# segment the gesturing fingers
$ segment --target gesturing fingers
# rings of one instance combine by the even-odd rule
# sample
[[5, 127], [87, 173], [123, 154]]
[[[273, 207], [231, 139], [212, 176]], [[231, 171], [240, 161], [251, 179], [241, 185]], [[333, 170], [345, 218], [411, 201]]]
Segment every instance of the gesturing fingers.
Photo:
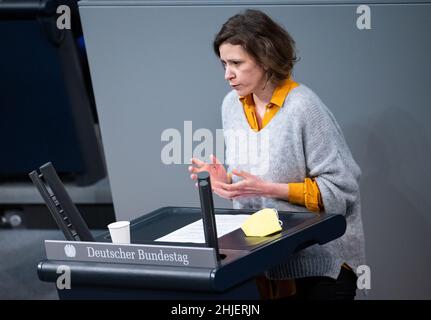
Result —
[[244, 191], [239, 188], [232, 188], [232, 184], [228, 184], [221, 182], [216, 181], [212, 184], [213, 190], [216, 194], [224, 198], [231, 199], [242, 194], [243, 194]]
[[214, 193], [215, 193], [219, 196], [226, 199], [233, 199], [238, 194], [235, 192], [227, 191], [222, 188], [214, 187], [213, 189]]
[[215, 155], [211, 154], [210, 157], [210, 159], [213, 164], [217, 164], [221, 165], [222, 164], [219, 160]]
[[250, 192], [232, 191], [228, 191], [222, 188], [214, 187], [216, 188], [213, 188], [214, 193], [215, 193], [221, 197], [227, 199], [238, 199], [246, 197], [254, 196], [258, 195], [254, 192]]
[[188, 171], [194, 174], [196, 174], [204, 170], [201, 168], [196, 167], [192, 166], [189, 166], [188, 169]]
[[220, 183], [219, 187], [227, 191], [234, 192], [241, 192], [246, 191], [249, 185], [248, 181], [244, 180], [241, 180], [241, 181], [230, 184], [224, 183]]
[[249, 178], [253, 176], [251, 174], [247, 172], [242, 170], [240, 171], [239, 171], [235, 169], [233, 169], [232, 172], [234, 175], [244, 178]]
[[196, 165], [200, 167], [204, 166], [206, 163], [196, 158], [191, 158], [191, 163]]

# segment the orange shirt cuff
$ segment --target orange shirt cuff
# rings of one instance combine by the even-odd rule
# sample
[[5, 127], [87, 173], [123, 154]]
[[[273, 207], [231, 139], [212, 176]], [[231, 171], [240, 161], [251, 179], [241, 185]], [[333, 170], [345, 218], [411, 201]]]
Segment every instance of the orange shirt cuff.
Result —
[[318, 188], [317, 184], [314, 180], [307, 178], [306, 177], [304, 184], [304, 197], [305, 205], [307, 209], [313, 212], [319, 212], [320, 210], [319, 204], [320, 192]]
[[288, 198], [290, 203], [298, 205], [305, 206], [309, 210], [313, 212], [319, 212], [323, 207], [320, 191], [316, 182], [312, 179], [306, 178], [303, 183], [289, 183], [289, 191]]

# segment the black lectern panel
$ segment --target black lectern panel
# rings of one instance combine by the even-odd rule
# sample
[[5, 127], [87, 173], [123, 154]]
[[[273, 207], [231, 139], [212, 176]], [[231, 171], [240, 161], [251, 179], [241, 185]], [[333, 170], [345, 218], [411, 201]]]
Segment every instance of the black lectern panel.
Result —
[[[58, 276], [56, 272], [58, 266], [65, 264], [70, 267], [72, 278], [72, 290], [59, 290], [60, 298], [114, 298], [131, 297], [153, 299], [189, 299], [193, 298], [202, 299], [254, 299], [258, 297], [253, 278], [269, 268], [278, 264], [296, 251], [316, 243], [323, 244], [339, 237], [344, 233], [346, 226], [344, 217], [339, 215], [285, 212], [278, 212], [283, 224], [283, 230], [279, 233], [266, 237], [246, 237], [242, 230], [238, 229], [219, 238], [220, 261], [216, 268], [203, 268], [142, 265], [46, 260], [40, 263], [38, 267], [39, 278], [44, 281], [55, 282]], [[131, 222], [131, 241], [135, 244], [152, 244], [172, 246], [202, 247], [206, 244], [161, 242], [154, 240], [201, 218], [201, 208], [164, 207]], [[255, 212], [249, 210], [215, 209], [215, 214], [250, 214]], [[110, 242], [109, 232], [105, 232], [97, 238], [97, 242]]]

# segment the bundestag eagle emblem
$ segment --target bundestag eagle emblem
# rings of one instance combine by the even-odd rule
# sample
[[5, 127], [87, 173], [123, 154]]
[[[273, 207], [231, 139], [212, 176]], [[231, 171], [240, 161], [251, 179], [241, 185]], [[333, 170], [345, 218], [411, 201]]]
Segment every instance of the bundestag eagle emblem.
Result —
[[67, 257], [74, 258], [76, 255], [76, 250], [74, 246], [70, 244], [66, 244], [68, 245], [65, 245], [64, 250]]

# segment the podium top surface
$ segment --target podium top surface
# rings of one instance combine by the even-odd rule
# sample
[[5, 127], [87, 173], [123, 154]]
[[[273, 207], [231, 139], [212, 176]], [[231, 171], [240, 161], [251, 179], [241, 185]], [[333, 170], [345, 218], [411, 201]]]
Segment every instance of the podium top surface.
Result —
[[[202, 218], [200, 208], [188, 207], [164, 207], [154, 211], [151, 213], [140, 217], [132, 221], [131, 226], [131, 243], [138, 244], [178, 245], [203, 247], [206, 244], [195, 243], [163, 242], [155, 240], [178, 229], [196, 221]], [[274, 241], [291, 235], [315, 223], [321, 222], [331, 216], [328, 215], [321, 215], [305, 212], [289, 212], [279, 211], [279, 219], [283, 222], [282, 231], [278, 233], [264, 237], [246, 237], [241, 229], [237, 229], [219, 238], [219, 248], [224, 249], [252, 251]], [[220, 209], [215, 208], [215, 215], [251, 215], [258, 210]], [[99, 235], [97, 241], [106, 242], [111, 242], [109, 232]]]

